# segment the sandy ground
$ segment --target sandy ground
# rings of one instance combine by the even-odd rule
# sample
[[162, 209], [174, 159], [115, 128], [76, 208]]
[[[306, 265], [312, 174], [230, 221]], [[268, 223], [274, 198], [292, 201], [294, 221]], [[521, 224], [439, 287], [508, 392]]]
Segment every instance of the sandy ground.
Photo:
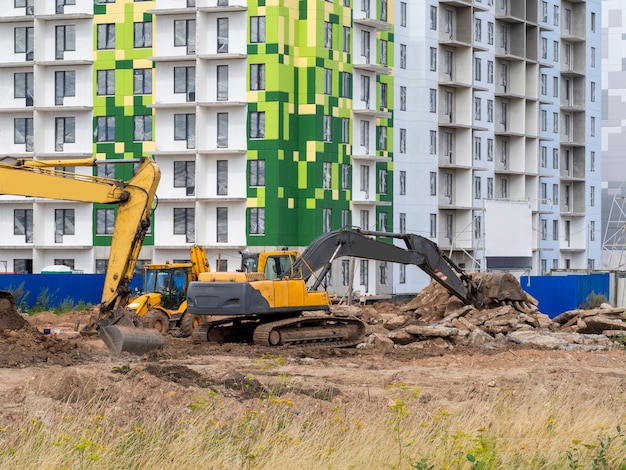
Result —
[[[548, 393], [566, 386], [579, 389], [581, 396], [596, 396], [608, 390], [626, 390], [626, 351], [622, 348], [609, 351], [559, 351], [524, 347], [505, 341], [485, 349], [478, 347], [456, 349], [404, 347], [335, 348], [303, 347], [266, 348], [243, 344], [194, 344], [190, 338], [167, 337], [163, 349], [144, 356], [129, 355], [112, 356], [98, 337], [83, 338], [74, 330], [76, 319], [85, 325], [89, 312], [74, 312], [58, 316], [45, 312], [26, 318], [27, 322], [20, 330], [0, 330], [0, 394], [3, 404], [0, 414], [0, 426], [5, 426], [23, 413], [52, 406], [65, 406], [97, 397], [108, 399], [118, 407], [137, 413], [148, 403], [159, 401], [170, 406], [185, 406], [197, 396], [212, 390], [230, 397], [240, 403], [260, 395], [268, 385], [288, 375], [290, 393], [305, 396], [312, 407], [319, 400], [343, 402], [356, 399], [371, 401], [384, 398], [390, 385], [398, 383], [419, 387], [422, 400], [450, 409], [461, 406], [476, 396], [495, 393], [505, 387], [540, 387]], [[45, 328], [51, 329], [51, 336], [42, 333]]]

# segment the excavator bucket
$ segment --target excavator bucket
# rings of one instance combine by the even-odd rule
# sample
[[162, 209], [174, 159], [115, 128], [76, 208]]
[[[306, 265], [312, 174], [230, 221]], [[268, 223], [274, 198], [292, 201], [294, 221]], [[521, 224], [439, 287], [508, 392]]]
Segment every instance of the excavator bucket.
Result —
[[158, 330], [151, 328], [144, 328], [140, 326], [136, 326], [131, 320], [124, 316], [115, 324], [106, 325], [101, 321], [97, 331], [109, 350], [113, 354], [119, 354], [123, 352], [128, 352], [141, 355], [162, 348], [164, 344], [164, 338]]
[[533, 313], [537, 311], [538, 301], [523, 290], [515, 276], [507, 272], [484, 272], [480, 273], [471, 273], [471, 279], [477, 297], [485, 307], [492, 305], [511, 305], [523, 313]]

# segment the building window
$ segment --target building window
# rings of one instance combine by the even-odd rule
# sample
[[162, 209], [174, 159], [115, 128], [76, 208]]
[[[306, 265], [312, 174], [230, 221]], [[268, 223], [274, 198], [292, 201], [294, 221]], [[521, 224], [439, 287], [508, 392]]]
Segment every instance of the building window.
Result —
[[380, 64], [384, 66], [387, 66], [387, 50], [388, 42], [385, 40], [381, 40], [380, 43]]
[[332, 23], [328, 22], [324, 22], [324, 47], [328, 49], [332, 49]]
[[265, 64], [250, 64], [250, 89], [254, 91], [265, 90]]
[[402, 111], [406, 111], [407, 91], [405, 86], [400, 86], [400, 110]]
[[328, 208], [324, 208], [323, 211], [323, 232], [326, 233], [331, 231], [332, 229], [332, 209]]
[[14, 53], [24, 53], [26, 57], [26, 61], [32, 61], [34, 58], [34, 27], [15, 27], [14, 30]]
[[360, 190], [366, 193], [366, 199], [367, 197], [367, 193], [369, 193], [369, 167], [365, 165], [360, 165]]
[[249, 177], [249, 186], [254, 187], [265, 186], [265, 160], [251, 160], [249, 163], [250, 168]]
[[547, 220], [545, 219], [541, 219], [541, 238], [542, 240], [546, 240], [547, 238]]
[[547, 75], [545, 74], [541, 74], [540, 83], [540, 92], [542, 95], [546, 95], [547, 93]]
[[114, 230], [115, 214], [115, 210], [108, 208], [99, 208], [95, 210], [96, 214], [96, 235], [113, 235]]
[[387, 21], [387, 0], [380, 0], [380, 17], [381, 21]]
[[216, 165], [217, 182], [216, 180], [217, 187], [217, 195], [224, 196], [228, 195], [228, 160], [217, 160]]
[[480, 18], [475, 18], [474, 21], [474, 39], [477, 43], [482, 41], [482, 22]]
[[379, 231], [383, 232], [387, 232], [388, 214], [385, 212], [380, 212], [378, 215], [378, 227]]
[[265, 233], [264, 227], [265, 219], [265, 208], [250, 208], [249, 215], [249, 233], [256, 235], [261, 235]]
[[191, 149], [195, 148], [195, 137], [196, 129], [195, 131], [196, 118], [195, 114], [174, 114], [174, 140], [179, 141], [183, 140], [187, 142], [187, 148]]
[[474, 199], [481, 199], [481, 186], [482, 178], [479, 176], [474, 176]]
[[481, 63], [481, 59], [479, 58], [475, 58], [474, 61], [474, 77], [475, 81], [481, 81], [481, 68], [482, 70]]
[[351, 221], [351, 212], [348, 210], [342, 210], [341, 215], [342, 219], [342, 223], [341, 227], [344, 228], [352, 226]]
[[429, 106], [429, 110], [432, 114], [437, 112], [437, 90], [435, 89], [430, 89], [429, 93], [430, 97]]
[[437, 30], [437, 7], [435, 6], [430, 6], [430, 29], [433, 30]]
[[379, 132], [379, 143], [378, 150], [383, 151], [383, 152], [387, 150], [387, 127], [383, 126], [378, 126]]
[[75, 265], [75, 260], [73, 259], [56, 259], [55, 257], [54, 261], [54, 265], [66, 266], [73, 270]]
[[590, 206], [593, 207], [595, 206], [595, 188], [594, 186], [590, 186]]
[[559, 229], [559, 221], [557, 220], [553, 220], [553, 227], [552, 229], [553, 235], [552, 239], [555, 241], [559, 240], [558, 239]]
[[487, 100], [487, 122], [493, 122], [493, 109], [494, 103], [493, 105], [493, 100]]
[[25, 243], [33, 243], [33, 209], [14, 209], [14, 235], [24, 236]]
[[407, 3], [405, 2], [400, 2], [400, 26], [405, 27], [407, 26]]
[[[217, 86], [216, 95], [217, 101], [228, 101], [229, 76], [228, 65], [219, 65], [216, 67], [217, 75]], [[195, 82], [194, 87], [195, 89]]]
[[367, 109], [369, 109], [370, 87], [370, 77], [366, 75], [362, 75], [364, 76], [361, 76], [361, 101], [364, 102], [366, 110]]
[[152, 22], [134, 22], [134, 48], [147, 48], [152, 47]]
[[342, 164], [341, 167], [341, 189], [344, 190], [349, 190], [350, 188], [350, 165], [348, 164]]
[[488, 43], [489, 45], [493, 45], [494, 43], [494, 23], [490, 22], [488, 22]]
[[369, 262], [366, 260], [361, 259], [360, 262], [360, 284], [364, 286], [367, 289], [369, 282], [369, 275], [368, 270]]
[[474, 137], [474, 159], [477, 160], [481, 160], [481, 137]]
[[14, 144], [24, 144], [27, 152], [33, 151], [34, 128], [34, 124], [33, 118], [14, 118]]
[[115, 95], [115, 70], [97, 70], [97, 95]]
[[591, 151], [590, 154], [590, 170], [591, 172], [595, 172], [595, 151]]
[[34, 83], [33, 72], [20, 72], [14, 74], [14, 98], [19, 99], [25, 99], [25, 106], [33, 106], [33, 99]]
[[[591, 241], [595, 241], [595, 221], [590, 221], [589, 228], [589, 240]], [[593, 264], [591, 268], [592, 270], [593, 268]], [[592, 261], [593, 263], [593, 260], [589, 260]]]
[[63, 98], [67, 96], [76, 96], [76, 73], [73, 69], [69, 71], [54, 72], [54, 104], [59, 105], [63, 105]]
[[553, 10], [553, 20], [554, 26], [558, 26], [559, 24], [559, 7], [558, 5], [554, 5]]
[[249, 118], [250, 122], [249, 137], [252, 139], [261, 139], [265, 137], [265, 112], [251, 112]]
[[[340, 97], [349, 98], [351, 97], [351, 87], [352, 77], [350, 73], [346, 72], [340, 72], [340, 88], [339, 93]], [[332, 90], [332, 84], [331, 87]]]
[[367, 210], [360, 210], [360, 227], [365, 230], [369, 230], [369, 211]]
[[250, 18], [250, 43], [264, 43], [266, 39], [266, 35], [265, 31], [266, 29], [265, 20], [265, 16], [255, 16]]
[[591, 116], [590, 119], [590, 134], [593, 138], [595, 136], [596, 130], [596, 120], [594, 116]]
[[596, 98], [596, 83], [592, 81], [590, 84], [590, 100], [591, 102], [595, 102]]
[[437, 173], [435, 172], [430, 172], [429, 182], [430, 194], [432, 196], [436, 196], [437, 194]]
[[152, 141], [152, 115], [140, 115], [138, 116], [134, 116], [134, 134], [133, 141]]
[[332, 187], [332, 164], [329, 162], [323, 162], [323, 189], [331, 189]]
[[56, 52], [55, 59], [63, 59], [65, 51], [75, 51], [76, 39], [76, 29], [74, 25], [63, 25], [55, 27], [55, 48]]
[[555, 112], [553, 114], [553, 133], [558, 133], [559, 118], [559, 114]]
[[543, 146], [541, 146], [540, 155], [540, 164], [542, 168], [546, 168], [547, 166], [547, 147]]
[[217, 53], [229, 53], [229, 18], [217, 18]]
[[406, 171], [403, 170], [399, 172], [399, 194], [402, 195], [406, 195]]
[[365, 148], [365, 152], [369, 154], [369, 121], [363, 120], [361, 120], [360, 123], [361, 130], [360, 141], [360, 145]]
[[32, 259], [17, 259], [17, 258], [13, 260], [13, 272], [17, 274], [33, 274]]
[[329, 115], [324, 115], [323, 118], [323, 138], [324, 142], [331, 142], [332, 140], [332, 117]]
[[432, 155], [436, 155], [437, 151], [437, 131], [433, 130], [429, 130], [429, 153]]
[[547, 131], [547, 111], [545, 110], [541, 110], [540, 113], [540, 123], [541, 131]]
[[332, 73], [331, 69], [325, 68], [324, 70], [323, 68], [324, 84], [324, 94], [328, 95], [332, 94]]
[[101, 50], [108, 49], [115, 49], [115, 24], [97, 24], [97, 49]]
[[430, 238], [437, 238], [437, 214], [433, 214], [431, 213], [429, 217], [430, 225], [429, 223], [430, 228], [429, 233]]
[[387, 108], [387, 84], [385, 83], [380, 83], [380, 102], [379, 104], [380, 108]]
[[379, 191], [377, 191], [381, 194], [387, 194], [387, 178], [388, 174], [387, 170], [383, 169], [379, 169]]
[[361, 33], [361, 56], [365, 58], [365, 63], [370, 63], [370, 35], [369, 31], [366, 31], [362, 30]]
[[[196, 70], [195, 66], [191, 66], [187, 67], [174, 67], [174, 93], [179, 94], [184, 93], [186, 97], [186, 101], [189, 102], [195, 101], [195, 80]], [[218, 97], [220, 88], [219, 79], [220, 75], [218, 66], [217, 80], [218, 84]]]
[[350, 51], [350, 27], [344, 25], [343, 30], [343, 51], [347, 53], [351, 52]]
[[75, 143], [75, 117], [59, 117], [55, 119], [55, 151], [63, 151], [63, 143]]
[[482, 238], [482, 217], [480, 216], [476, 216], [474, 220], [474, 239], [478, 239]]
[[488, 61], [487, 64], [487, 81], [490, 85], [494, 83], [494, 78], [493, 80], [494, 74], [494, 65], [493, 61]]
[[345, 144], [349, 144], [350, 130], [350, 119], [348, 118], [342, 118], [341, 121], [342, 126], [341, 143]]
[[493, 157], [494, 143], [493, 139], [489, 138], [487, 140], [487, 161], [493, 161]]
[[552, 201], [551, 201], [553, 205], [558, 205], [559, 203], [559, 185], [557, 184], [553, 184], [552, 193]]
[[591, 12], [590, 17], [590, 26], [591, 32], [596, 32], [596, 14], [595, 12]]
[[152, 94], [152, 69], [147, 68], [145, 69], [134, 69], [133, 76], [133, 86], [134, 94], [140, 95], [143, 94]]
[[186, 47], [186, 52], [188, 55], [195, 54], [196, 32], [196, 20], [187, 19], [185, 20], [174, 20], [174, 47]]
[[195, 193], [195, 161], [174, 161], [174, 187], [182, 187], [186, 188], [186, 196], [193, 196]]
[[[553, 60], [558, 63], [559, 57], [559, 42], [554, 40], [553, 45]], [[569, 61], [569, 53], [566, 53], [566, 59], [565, 63], [569, 65], [568, 59]]]
[[228, 207], [216, 207], [216, 243], [228, 243]]
[[186, 244], [195, 242], [195, 209], [191, 208], [173, 208], [173, 233], [176, 235], [185, 235]]
[[402, 44], [400, 46], [400, 68], [402, 69], [406, 69], [407, 67], [407, 54], [406, 45]]
[[63, 235], [75, 235], [75, 213], [74, 209], [55, 209], [55, 243], [63, 243]]
[[406, 233], [406, 213], [399, 213], [399, 229], [400, 233]]
[[474, 100], [474, 120], [481, 120], [481, 98], [479, 97], [475, 97]]
[[433, 47], [430, 47], [430, 71], [436, 71], [437, 69], [437, 48]]
[[406, 129], [400, 129], [399, 135], [400, 139], [399, 146], [399, 152], [402, 153], [406, 153]]
[[217, 113], [217, 148], [227, 148], [229, 143], [228, 138], [228, 121], [229, 117], [228, 113]]
[[342, 286], [347, 286], [349, 285], [350, 275], [350, 260], [342, 260], [341, 263]]

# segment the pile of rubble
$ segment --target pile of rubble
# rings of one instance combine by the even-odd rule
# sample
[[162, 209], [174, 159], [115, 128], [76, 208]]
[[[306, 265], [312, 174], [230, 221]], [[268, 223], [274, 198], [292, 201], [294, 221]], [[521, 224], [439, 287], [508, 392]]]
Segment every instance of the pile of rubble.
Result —
[[444, 348], [459, 346], [476, 345], [488, 348], [510, 341], [520, 344], [527, 344], [555, 349], [578, 349], [603, 350], [615, 348], [621, 338], [626, 339], [626, 317], [623, 308], [612, 308], [608, 303], [591, 310], [574, 310], [566, 312], [553, 319], [540, 312], [521, 312], [511, 304], [488, 309], [479, 309], [465, 304], [448, 293], [440, 284], [433, 282], [407, 304], [390, 308], [380, 307], [364, 307], [363, 319], [370, 324], [370, 332], [366, 345], [383, 345], [421, 348], [436, 346]]

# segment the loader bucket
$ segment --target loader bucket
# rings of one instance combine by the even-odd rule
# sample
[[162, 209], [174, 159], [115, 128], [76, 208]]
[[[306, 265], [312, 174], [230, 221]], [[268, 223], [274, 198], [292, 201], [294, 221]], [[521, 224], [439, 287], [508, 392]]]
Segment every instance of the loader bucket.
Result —
[[164, 344], [164, 338], [158, 330], [151, 328], [145, 328], [133, 326], [125, 326], [117, 324], [108, 326], [99, 326], [98, 333], [112, 354], [119, 354], [123, 352], [129, 352], [135, 354], [144, 354], [162, 348]]

